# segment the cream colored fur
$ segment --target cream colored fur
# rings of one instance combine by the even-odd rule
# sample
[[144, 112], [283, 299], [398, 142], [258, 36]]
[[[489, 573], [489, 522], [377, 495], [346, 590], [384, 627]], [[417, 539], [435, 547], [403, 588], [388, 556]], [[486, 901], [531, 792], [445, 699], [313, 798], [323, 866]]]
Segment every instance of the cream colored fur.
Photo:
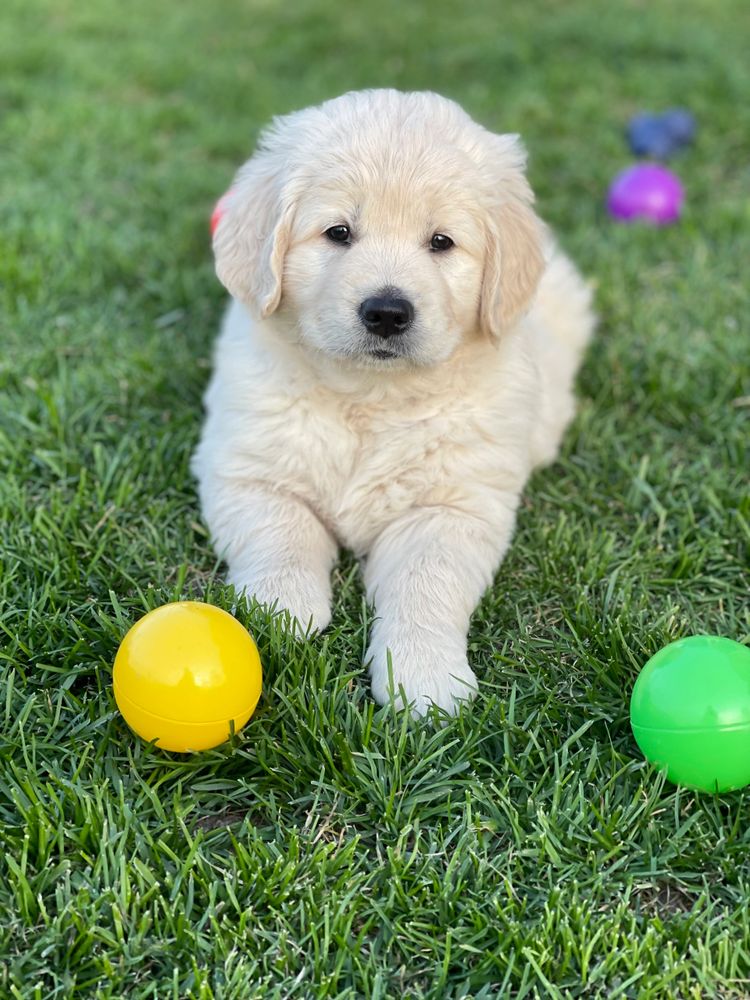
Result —
[[[365, 90], [276, 120], [236, 179], [214, 238], [217, 273], [233, 296], [218, 343], [213, 377], [206, 395], [207, 419], [194, 462], [204, 514], [217, 551], [227, 561], [229, 581], [260, 602], [286, 609], [303, 625], [323, 630], [331, 620], [331, 568], [342, 545], [363, 559], [365, 586], [376, 615], [367, 653], [374, 696], [381, 703], [389, 697], [389, 656], [394, 694], [422, 715], [433, 702], [450, 713], [476, 690], [476, 678], [467, 660], [466, 639], [471, 613], [493, 578], [510, 541], [520, 494], [533, 467], [553, 460], [574, 409], [573, 381], [593, 325], [589, 290], [533, 213], [531, 192], [523, 174], [525, 155], [516, 135], [493, 135], [472, 121], [457, 105], [434, 94]], [[403, 337], [403, 358], [378, 360], [358, 314], [360, 302], [386, 288], [394, 288], [415, 305], [414, 325]], [[351, 246], [336, 245], [325, 236], [327, 228], [345, 224], [352, 228]], [[429, 249], [434, 233], [449, 235], [456, 245], [443, 253]]]

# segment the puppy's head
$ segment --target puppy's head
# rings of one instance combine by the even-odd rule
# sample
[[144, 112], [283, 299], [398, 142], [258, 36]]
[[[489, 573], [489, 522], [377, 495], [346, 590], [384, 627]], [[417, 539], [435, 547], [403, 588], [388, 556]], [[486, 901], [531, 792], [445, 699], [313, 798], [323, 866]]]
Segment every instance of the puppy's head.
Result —
[[257, 153], [239, 170], [214, 235], [217, 274], [229, 291], [265, 319], [277, 314], [281, 326], [307, 347], [361, 367], [431, 365], [448, 358], [462, 340], [480, 331], [498, 337], [528, 306], [542, 272], [541, 225], [531, 209], [532, 195], [523, 173], [525, 155], [516, 136], [495, 136], [471, 120], [455, 103], [432, 94], [364, 90], [276, 120], [262, 138]]

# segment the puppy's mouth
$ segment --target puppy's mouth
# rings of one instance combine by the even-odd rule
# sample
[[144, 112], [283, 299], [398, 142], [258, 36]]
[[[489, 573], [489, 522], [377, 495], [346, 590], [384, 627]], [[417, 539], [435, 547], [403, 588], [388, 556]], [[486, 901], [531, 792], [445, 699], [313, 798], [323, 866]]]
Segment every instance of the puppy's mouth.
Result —
[[375, 370], [382, 369], [399, 369], [403, 367], [411, 367], [412, 363], [407, 353], [403, 350], [391, 349], [383, 347], [368, 347], [358, 352], [358, 366]]
[[411, 345], [400, 338], [394, 338], [387, 341], [382, 338], [368, 338], [361, 345], [360, 350], [366, 358], [381, 362], [409, 361], [411, 354]]

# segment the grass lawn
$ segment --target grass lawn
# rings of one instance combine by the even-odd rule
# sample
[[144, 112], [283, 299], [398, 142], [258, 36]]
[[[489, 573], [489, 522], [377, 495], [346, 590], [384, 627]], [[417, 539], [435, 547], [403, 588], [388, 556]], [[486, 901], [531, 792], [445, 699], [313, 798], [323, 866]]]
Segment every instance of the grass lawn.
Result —
[[[750, 433], [750, 60], [750, 13], [744, 0], [474, 2], [386, 0], [370, 5], [319, 0], [128, 0], [3, 0], [0, 29], [0, 999], [32, 1000], [75, 997], [181, 998], [750, 997], [750, 792], [703, 797], [669, 785], [641, 759], [627, 722], [629, 691], [644, 660], [669, 640], [702, 631], [750, 642]], [[149, 608], [185, 597], [232, 607], [203, 526], [188, 468], [224, 294], [214, 277], [206, 225], [210, 209], [270, 116], [372, 84], [440, 90], [494, 130], [523, 133], [540, 211], [596, 286], [601, 326], [580, 379], [580, 412], [560, 461], [530, 483], [512, 550], [473, 620], [469, 641], [481, 693], [473, 706], [440, 730], [373, 706], [361, 662], [369, 616], [354, 561], [346, 556], [336, 571], [334, 624], [323, 636], [295, 644], [274, 619], [245, 606], [238, 613], [257, 638], [266, 671], [257, 715], [233, 745], [195, 756], [169, 755], [138, 742], [118, 715], [111, 692], [111, 664], [124, 631]], [[631, 112], [685, 103], [700, 120], [699, 143], [674, 163], [689, 193], [684, 220], [668, 230], [615, 226], [602, 213], [606, 183], [630, 159], [621, 133]]]

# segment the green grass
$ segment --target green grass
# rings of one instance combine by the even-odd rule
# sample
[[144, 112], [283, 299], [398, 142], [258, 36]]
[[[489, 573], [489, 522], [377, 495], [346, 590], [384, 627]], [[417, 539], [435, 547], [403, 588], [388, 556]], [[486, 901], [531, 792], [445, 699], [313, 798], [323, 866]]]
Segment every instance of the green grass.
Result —
[[[478, 0], [461, 13], [455, 0], [338, 5], [329, 0], [153, 3], [149, 0], [6, 0], [0, 15], [0, 538], [0, 997], [28, 1000], [75, 997], [183, 998], [746, 997], [750, 994], [750, 795], [701, 796], [671, 787], [641, 759], [628, 727], [628, 693], [644, 659], [669, 640], [703, 630], [750, 642], [749, 364], [750, 152], [750, 16], [743, 0], [608, 4]], [[336, 572], [334, 623], [326, 635], [297, 644], [257, 608], [239, 612], [257, 638], [265, 668], [264, 695], [255, 717], [235, 743], [198, 756], [172, 756], [139, 743], [118, 716], [111, 693], [111, 666], [120, 638], [143, 611], [172, 599], [196, 598], [232, 606], [203, 528], [187, 463], [201, 424], [200, 401], [224, 296], [212, 273], [206, 216], [268, 117], [354, 88], [382, 84], [443, 91], [492, 128], [523, 133], [540, 210], [596, 286], [601, 327], [580, 379], [581, 409], [560, 461], [529, 485], [513, 549], [473, 620], [469, 646], [481, 683], [477, 702], [441, 729], [374, 707], [361, 664], [369, 615], [351, 557]], [[621, 133], [630, 113], [689, 104], [700, 121], [700, 142], [675, 164], [689, 191], [685, 220], [667, 231], [614, 226], [602, 213], [603, 192], [613, 173], [630, 161]]]

